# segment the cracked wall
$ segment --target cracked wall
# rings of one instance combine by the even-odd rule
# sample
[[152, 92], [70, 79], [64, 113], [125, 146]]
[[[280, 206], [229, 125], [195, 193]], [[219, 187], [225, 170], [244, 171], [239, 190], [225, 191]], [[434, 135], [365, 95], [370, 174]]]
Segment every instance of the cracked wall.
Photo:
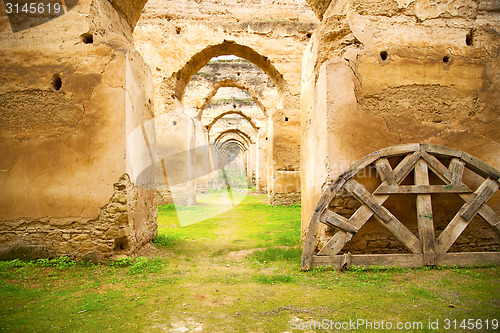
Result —
[[[4, 12], [0, 20], [0, 82], [0, 146], [2, 157], [0, 168], [0, 236], [1, 252], [3, 257], [24, 251], [37, 256], [42, 253], [53, 255], [64, 254], [79, 258], [88, 257], [100, 259], [118, 252], [132, 252], [151, 239], [156, 231], [155, 204], [149, 191], [137, 188], [130, 183], [123, 189], [126, 198], [118, 199], [115, 181], [124, 182], [121, 176], [131, 172], [126, 142], [127, 133], [151, 115], [151, 89], [147, 69], [133, 45], [130, 26], [107, 0], [81, 0], [75, 8], [66, 14], [39, 26], [13, 33]], [[117, 237], [127, 242], [126, 250], [115, 245]], [[92, 41], [83, 37], [92, 35]], [[133, 73], [127, 78], [127, 70]]]
[[[470, 153], [498, 169], [500, 165], [499, 107], [499, 88], [498, 66], [500, 19], [498, 1], [444, 1], [438, 3], [426, 0], [402, 1], [350, 0], [332, 0], [324, 12], [322, 21], [313, 35], [303, 57], [301, 118], [302, 140], [301, 164], [302, 204], [302, 232], [306, 231], [314, 208], [324, 188], [353, 163], [368, 154], [382, 148], [402, 143], [419, 142], [449, 146]], [[472, 238], [485, 239], [491, 236], [476, 230], [487, 229], [477, 223], [473, 236], [461, 241], [462, 249], [473, 243]], [[357, 235], [351, 242], [359, 242], [355, 250], [367, 249], [367, 240]], [[476, 250], [489, 249], [494, 237], [476, 246]], [[500, 208], [498, 194], [489, 201], [494, 208]], [[373, 248], [385, 248], [388, 235], [379, 236], [386, 240]], [[374, 235], [370, 241], [380, 240]], [[445, 222], [451, 216], [443, 216]]]

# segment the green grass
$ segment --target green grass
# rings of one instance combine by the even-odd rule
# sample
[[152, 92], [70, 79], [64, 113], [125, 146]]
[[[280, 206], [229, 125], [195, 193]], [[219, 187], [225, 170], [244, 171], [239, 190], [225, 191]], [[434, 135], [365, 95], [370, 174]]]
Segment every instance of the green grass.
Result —
[[[424, 323], [423, 329], [400, 330], [403, 332], [442, 332], [426, 327], [428, 321], [461, 319], [498, 319], [500, 304], [500, 270], [497, 266], [485, 268], [457, 267], [412, 269], [356, 268], [341, 272], [321, 267], [305, 273], [300, 270], [300, 207], [273, 207], [266, 204], [264, 196], [250, 195], [240, 205], [202, 222], [181, 227], [174, 205], [161, 206], [159, 210], [160, 235], [154, 239], [158, 251], [135, 258], [124, 258], [99, 265], [73, 262], [67, 258], [26, 262], [18, 260], [0, 263], [0, 330], [22, 332], [177, 332], [181, 331], [224, 332], [292, 332], [290, 321], [306, 323], [311, 320], [346, 321], [360, 319], [396, 322], [416, 321]], [[178, 208], [198, 215], [206, 206]], [[377, 332], [381, 331], [358, 328], [351, 332]], [[469, 332], [467, 329], [458, 328], [452, 332]]]
[[251, 258], [252, 258], [261, 263], [277, 261], [291, 261], [295, 263], [301, 262], [300, 261], [302, 253], [302, 249], [298, 248], [267, 248], [267, 249], [256, 251], [252, 254]]

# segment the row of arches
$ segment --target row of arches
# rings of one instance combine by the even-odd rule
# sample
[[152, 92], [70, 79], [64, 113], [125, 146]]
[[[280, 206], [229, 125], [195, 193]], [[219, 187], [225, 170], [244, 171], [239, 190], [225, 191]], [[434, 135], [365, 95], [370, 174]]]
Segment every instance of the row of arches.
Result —
[[[239, 160], [248, 185], [262, 191], [268, 191], [267, 184], [273, 170], [268, 165], [272, 160], [273, 149], [268, 138], [273, 129], [272, 115], [279, 109], [283, 102], [283, 97], [287, 92], [288, 83], [267, 57], [244, 45], [225, 40], [221, 43], [209, 46], [193, 55], [184, 66], [162, 82], [165, 99], [174, 98], [177, 103], [164, 103], [173, 107], [155, 111], [155, 116], [172, 113], [172, 108], [177, 107], [176, 114], [191, 119], [193, 126], [186, 126], [187, 136], [187, 147], [186, 167], [181, 170], [203, 170], [194, 172], [196, 178], [190, 177], [190, 171], [184, 172], [187, 178], [185, 185], [189, 193], [187, 203], [195, 203], [197, 192], [201, 189], [205, 192], [209, 186], [217, 167], [227, 168], [232, 161]], [[174, 131], [171, 126], [155, 128], [157, 139]], [[228, 75], [218, 75], [215, 81], [210, 73], [214, 68]], [[214, 147], [217, 153], [212, 153], [213, 149], [203, 150], [196, 147]], [[243, 70], [251, 71], [254, 75], [240, 75]], [[182, 120], [172, 120], [171, 124], [182, 123]], [[162, 161], [164, 170], [168, 161]], [[182, 105], [180, 114], [177, 105]], [[174, 163], [180, 163], [178, 158]]]

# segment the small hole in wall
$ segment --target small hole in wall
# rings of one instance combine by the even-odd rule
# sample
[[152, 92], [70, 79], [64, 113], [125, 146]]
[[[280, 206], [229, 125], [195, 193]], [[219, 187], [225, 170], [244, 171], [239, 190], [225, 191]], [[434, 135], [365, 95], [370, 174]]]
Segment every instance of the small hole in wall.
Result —
[[470, 31], [466, 36], [466, 45], [471, 46], [473, 45], [473, 31]]
[[382, 51], [381, 53], [380, 51], [380, 56], [383, 61], [387, 60], [388, 56], [388, 52], [386, 51]]
[[268, 137], [266, 137], [265, 140], [268, 140]]
[[233, 107], [235, 110], [237, 106], [234, 104], [233, 103]]
[[176, 27], [176, 34], [180, 34], [182, 29], [180, 28], [182, 27]]
[[313, 37], [312, 36], [312, 34], [313, 33], [310, 32], [306, 33], [306, 37], [309, 38]]
[[117, 251], [124, 250], [128, 250], [129, 246], [127, 237], [119, 237], [121, 238], [116, 238], [114, 244], [114, 250]]
[[285, 117], [284, 121], [285, 119], [286, 123], [288, 121], [288, 117]]
[[444, 63], [448, 63], [450, 61], [450, 57], [447, 55], [445, 55], [442, 60]]
[[60, 90], [62, 86], [62, 81], [59, 75], [60, 74], [54, 74], [51, 81], [51, 89], [54, 90]]
[[237, 76], [240, 76], [242, 74], [239, 72], [237, 72]]
[[92, 44], [93, 42], [93, 35], [91, 33], [87, 32], [88, 33], [84, 33], [80, 36], [83, 43], [88, 44]]
[[174, 126], [178, 124], [177, 123], [176, 121], [173, 121], [173, 124]]

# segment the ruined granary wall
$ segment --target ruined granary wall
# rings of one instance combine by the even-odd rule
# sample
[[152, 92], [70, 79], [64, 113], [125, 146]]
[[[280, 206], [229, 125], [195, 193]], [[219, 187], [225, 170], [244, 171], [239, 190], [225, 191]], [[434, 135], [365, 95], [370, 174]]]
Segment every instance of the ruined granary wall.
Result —
[[156, 205], [151, 191], [138, 188], [129, 181], [132, 173], [127, 145], [127, 134], [146, 119], [151, 112], [151, 94], [150, 75], [140, 55], [134, 51], [130, 26], [107, 0], [80, 0], [76, 6], [65, 14], [47, 22], [13, 33], [6, 14], [4, 6], [0, 4], [0, 147], [2, 156], [0, 170], [0, 257], [60, 255], [64, 254], [79, 258], [100, 259], [116, 253], [130, 253], [154, 237], [156, 231]]
[[[270, 197], [278, 193], [286, 193], [285, 189], [294, 186], [293, 192], [300, 192], [300, 177], [290, 178], [297, 175], [300, 166], [300, 90], [302, 53], [311, 33], [318, 21], [305, 1], [288, 0], [279, 2], [255, 1], [222, 2], [213, 0], [196, 1], [192, 0], [173, 1], [167, 0], [148, 0], [134, 33], [134, 39], [138, 49], [152, 69], [155, 92], [155, 114], [158, 115], [182, 107], [184, 89], [190, 78], [186, 73], [193, 73], [213, 56], [224, 54], [234, 54], [235, 50], [252, 62], [259, 61], [275, 67], [273, 80], [280, 92], [280, 97], [262, 101], [272, 114], [269, 131], [270, 157], [268, 164], [269, 175], [267, 183]], [[239, 44], [263, 56], [257, 59]], [[291, 173], [285, 177], [281, 177], [277, 172]], [[210, 55], [206, 59], [204, 51]]]
[[[302, 206], [302, 232], [305, 233], [314, 208], [323, 190], [353, 163], [368, 154], [382, 148], [402, 143], [421, 142], [449, 146], [471, 154], [500, 169], [499, 102], [499, 56], [500, 4], [496, 1], [448, 1], [412, 0], [383, 1], [371, 0], [333, 0], [329, 1], [310, 1], [322, 21], [312, 38], [304, 54], [302, 96], [302, 141], [301, 164]], [[351, 241], [347, 249], [352, 252], [403, 252], [394, 238], [375, 222], [360, 231]], [[476, 218], [451, 250], [491, 250], [498, 237], [490, 232], [488, 226]], [[336, 198], [334, 210], [349, 216], [357, 202], [352, 198]], [[414, 215], [415, 207], [392, 201], [393, 208], [403, 216]], [[444, 199], [433, 206], [436, 213], [458, 204]], [[443, 212], [435, 223], [437, 232], [445, 226], [451, 217]], [[497, 211], [500, 207], [498, 193], [488, 203]], [[414, 224], [409, 226], [414, 233], [419, 234]]]

